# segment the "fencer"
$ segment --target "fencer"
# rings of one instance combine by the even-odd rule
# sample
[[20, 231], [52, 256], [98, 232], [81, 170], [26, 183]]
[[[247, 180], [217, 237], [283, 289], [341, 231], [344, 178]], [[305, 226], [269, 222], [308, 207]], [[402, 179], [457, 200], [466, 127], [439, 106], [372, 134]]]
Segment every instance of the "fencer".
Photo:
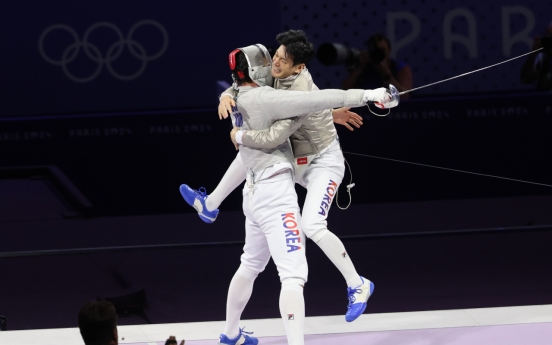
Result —
[[[347, 284], [348, 303], [345, 318], [348, 322], [356, 320], [366, 309], [367, 301], [374, 290], [374, 284], [358, 274], [341, 240], [327, 229], [327, 219], [331, 204], [344, 175], [344, 160], [333, 121], [331, 108], [310, 114], [301, 121], [294, 119], [278, 120], [267, 129], [232, 132], [238, 142], [246, 146], [262, 149], [271, 149], [290, 139], [293, 149], [296, 181], [308, 190], [303, 208], [301, 226], [307, 237], [312, 239], [322, 250], [343, 275]], [[290, 30], [278, 35], [275, 39], [281, 44], [274, 56], [271, 72], [275, 80], [274, 85], [275, 89], [311, 91], [318, 90], [306, 66], [314, 54], [314, 49], [302, 30]], [[245, 180], [246, 174], [239, 154], [213, 193], [206, 198], [203, 214], [210, 212], [218, 212], [217, 208], [225, 197]], [[223, 95], [233, 96], [231, 88], [222, 95], [220, 109], [224, 114], [228, 103], [234, 106], [232, 98]], [[183, 195], [189, 194], [185, 199], [194, 200], [195, 191], [185, 185], [181, 188]], [[216, 214], [208, 218], [208, 220], [216, 218]]]
[[[276, 265], [282, 284], [280, 298], [280, 310], [286, 329], [289, 344], [304, 344], [303, 330], [304, 310], [303, 287], [307, 279], [307, 265], [305, 255], [305, 237], [302, 231], [297, 197], [294, 189], [293, 156], [289, 141], [272, 148], [262, 149], [239, 145], [239, 155], [246, 173], [246, 182], [243, 193], [243, 207], [246, 218], [246, 240], [240, 266], [232, 280], [228, 294], [225, 332], [220, 336], [219, 344], [256, 344], [258, 340], [239, 329], [239, 319], [251, 294], [254, 280], [264, 269], [271, 255]], [[334, 107], [358, 107], [370, 102], [386, 103], [390, 98], [385, 89], [367, 90], [326, 90], [311, 92], [276, 90], [266, 86], [272, 84], [271, 58], [264, 46], [258, 44], [233, 51], [230, 55], [230, 64], [238, 90], [237, 103], [231, 116], [234, 126], [249, 130], [265, 129], [278, 120], [294, 117], [293, 121], [300, 122], [305, 121], [307, 114]], [[196, 207], [200, 216], [205, 214], [205, 193], [193, 191], [182, 194], [188, 202]]]

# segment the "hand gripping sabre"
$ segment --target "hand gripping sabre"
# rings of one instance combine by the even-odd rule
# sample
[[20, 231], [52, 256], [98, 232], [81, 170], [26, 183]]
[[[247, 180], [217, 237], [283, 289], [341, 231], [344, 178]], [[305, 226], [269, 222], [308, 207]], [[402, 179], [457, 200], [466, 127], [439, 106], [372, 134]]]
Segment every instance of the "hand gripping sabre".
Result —
[[[503, 64], [522, 57], [536, 52], [541, 50], [544, 48], [540, 48], [532, 51], [501, 62], [485, 67], [469, 72], [465, 73], [449, 78], [439, 81], [415, 88], [406, 91], [398, 92], [397, 88], [391, 84], [389, 86], [388, 93], [390, 97], [390, 101], [382, 103], [375, 103], [376, 106], [381, 109], [389, 109], [398, 106], [400, 100], [400, 96], [407, 93], [424, 88], [438, 84], [458, 78], [487, 69]], [[373, 114], [377, 116], [386, 116], [390, 113], [390, 109], [387, 114], [376, 114], [368, 107]]]

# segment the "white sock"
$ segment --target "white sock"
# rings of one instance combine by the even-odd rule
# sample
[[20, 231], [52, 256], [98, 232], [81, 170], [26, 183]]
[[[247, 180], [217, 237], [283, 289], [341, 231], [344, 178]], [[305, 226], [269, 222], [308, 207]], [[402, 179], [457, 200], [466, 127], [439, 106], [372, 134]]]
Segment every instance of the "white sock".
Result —
[[298, 279], [292, 279], [300, 281], [299, 283], [288, 284], [283, 283], [282, 285], [279, 303], [281, 316], [283, 320], [287, 335], [288, 345], [304, 345], [304, 332], [305, 310], [305, 306], [303, 292], [303, 288], [300, 283], [305, 283]]
[[239, 152], [236, 157], [227, 170], [225, 174], [213, 192], [207, 197], [206, 202], [206, 206], [207, 210], [212, 211], [218, 208], [227, 196], [245, 180], [246, 176], [246, 171], [243, 165]]
[[240, 266], [240, 267], [234, 275], [230, 284], [227, 299], [226, 320], [224, 333], [228, 338], [232, 339], [238, 336], [239, 332], [239, 324], [241, 315], [251, 296], [256, 275], [250, 271]]
[[338, 269], [344, 277], [349, 287], [357, 287], [362, 284], [362, 282], [341, 240], [336, 235], [329, 231], [316, 243]]

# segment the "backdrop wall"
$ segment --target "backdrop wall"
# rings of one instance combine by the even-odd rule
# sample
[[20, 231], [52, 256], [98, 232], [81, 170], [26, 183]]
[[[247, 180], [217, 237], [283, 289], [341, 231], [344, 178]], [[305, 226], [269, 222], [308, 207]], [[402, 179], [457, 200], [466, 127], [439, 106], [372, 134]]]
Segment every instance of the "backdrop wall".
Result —
[[[363, 42], [374, 32], [381, 32], [389, 36], [397, 59], [405, 61], [412, 67], [415, 85], [421, 85], [492, 64], [529, 51], [534, 36], [540, 34], [551, 19], [552, 2], [488, 1], [465, 0], [459, 3], [445, 0], [438, 3], [421, 0], [407, 2], [395, 0], [370, 2], [357, 0], [330, 2], [283, 0], [276, 2], [233, 1], [231, 6], [225, 2], [195, 2], [193, 6], [181, 1], [154, 3], [146, 1], [80, 1], [54, 0], [46, 2], [3, 2], [0, 6], [0, 36], [1, 116], [80, 113], [116, 111], [214, 107], [216, 103], [216, 81], [221, 80], [230, 81], [226, 59], [227, 53], [235, 47], [258, 42], [275, 46], [274, 38], [277, 33], [291, 28], [305, 30], [316, 46], [326, 42], [340, 42], [358, 48], [364, 48]], [[532, 89], [519, 83], [519, 74], [523, 59], [504, 66], [424, 90], [418, 94]], [[316, 60], [309, 66], [321, 88], [339, 87], [347, 73], [344, 66], [324, 67]]]

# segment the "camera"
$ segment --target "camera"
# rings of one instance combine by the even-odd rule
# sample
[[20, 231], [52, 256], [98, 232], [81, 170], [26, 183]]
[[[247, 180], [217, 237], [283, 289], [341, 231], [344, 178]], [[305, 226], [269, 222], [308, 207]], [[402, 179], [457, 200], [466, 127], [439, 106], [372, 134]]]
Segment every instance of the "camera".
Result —
[[370, 63], [374, 64], [375, 65], [379, 64], [383, 61], [385, 57], [385, 53], [384, 50], [376, 46], [376, 47], [371, 50], [369, 48]]
[[1, 315], [0, 316], [0, 331], [5, 331], [6, 329], [6, 317]]
[[[340, 43], [324, 43], [319, 46], [316, 56], [322, 64], [327, 66], [334, 65], [345, 64], [349, 68], [354, 68], [359, 62], [359, 56], [361, 53], [361, 49], [350, 47]], [[365, 42], [366, 46], [366, 51], [370, 58], [370, 64], [376, 65], [382, 62], [385, 58], [385, 51], [378, 46], [378, 41], [384, 37], [381, 35], [377, 34], [372, 36]]]
[[322, 43], [319, 48], [316, 55], [318, 59], [322, 64], [327, 66], [334, 65], [344, 64], [348, 66], [353, 65], [357, 62], [358, 57], [360, 53], [360, 50], [356, 48], [350, 48], [343, 44], [339, 43]]

